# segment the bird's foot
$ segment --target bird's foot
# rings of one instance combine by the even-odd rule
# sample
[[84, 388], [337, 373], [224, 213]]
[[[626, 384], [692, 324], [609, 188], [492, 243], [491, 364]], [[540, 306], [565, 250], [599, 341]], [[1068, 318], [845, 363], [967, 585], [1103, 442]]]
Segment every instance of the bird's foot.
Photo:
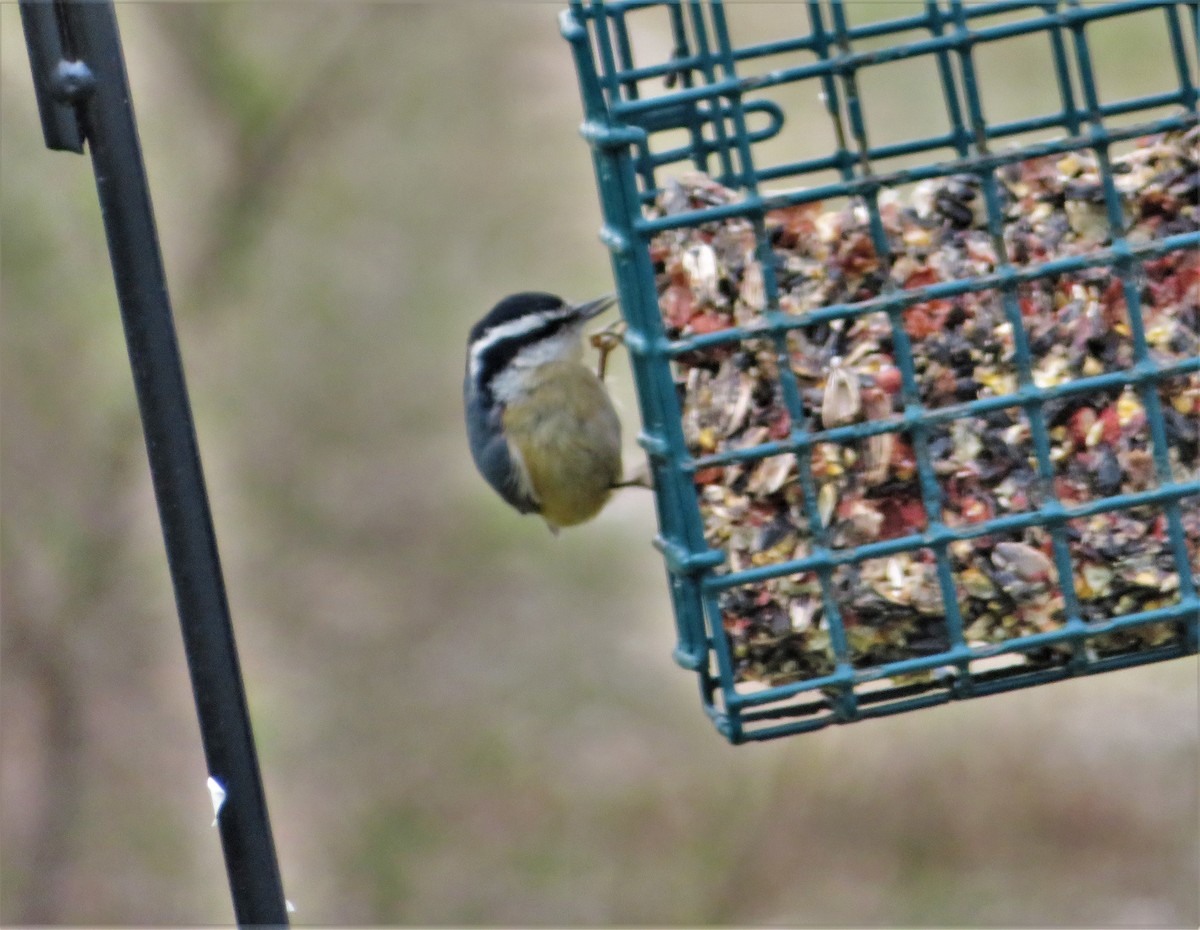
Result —
[[591, 346], [596, 349], [598, 354], [597, 367], [597, 375], [601, 380], [605, 379], [608, 356], [619, 346], [623, 345], [627, 326], [624, 320], [618, 320], [589, 335], [588, 340]]

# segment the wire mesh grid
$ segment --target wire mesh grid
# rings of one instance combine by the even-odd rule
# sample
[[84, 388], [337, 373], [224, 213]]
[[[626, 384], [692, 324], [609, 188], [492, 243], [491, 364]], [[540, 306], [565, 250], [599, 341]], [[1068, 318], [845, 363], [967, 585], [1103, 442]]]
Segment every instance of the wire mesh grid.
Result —
[[[601, 239], [611, 248], [643, 423], [641, 438], [654, 474], [660, 534], [678, 626], [677, 662], [699, 673], [703, 705], [730, 741], [762, 739], [1196, 652], [1200, 610], [1189, 538], [1200, 496], [1198, 471], [1173, 469], [1170, 437], [1179, 421], [1159, 388], [1200, 371], [1195, 351], [1172, 356], [1151, 350], [1143, 311], [1147, 266], [1166, 257], [1195, 256], [1200, 243], [1195, 214], [1152, 237], [1129, 237], [1116, 154], [1135, 140], [1173, 131], [1196, 141], [1198, 9], [1186, 2], [968, 2], [929, 0], [906, 17], [853, 24], [856, 6], [833, 0], [777, 5], [769, 27], [800, 34], [742, 38], [737, 5], [713, 0], [573, 0], [560, 24], [573, 49], [604, 218]], [[664, 233], [712, 228], [732, 220], [744, 220], [763, 292], [761, 313], [706, 332], [668, 330], [659, 298], [664, 269], [652, 249]], [[785, 428], [753, 446], [699, 449], [683, 435], [678, 363], [705, 351], [740, 348], [755, 343], [776, 357]], [[1091, 270], [1103, 269], [1125, 308], [1130, 352], [1122, 365], [1058, 380], [1041, 378], [1023, 288]], [[846, 546], [833, 539], [813, 457], [829, 445], [853, 446], [884, 435], [905, 437], [921, 511], [902, 534]], [[795, 335], [823, 326], [846, 327], [873, 314], [882, 321], [898, 373], [896, 416], [822, 425], [793, 368]], [[948, 405], [932, 404], [914, 366], [913, 308], [993, 297], [1011, 336], [1010, 388]], [[856, 209], [884, 275], [876, 291], [797, 311], [789, 305], [771, 216], [833, 202]], [[791, 481], [810, 544], [779, 559], [731, 565], [728, 551], [712, 540], [701, 511], [700, 476], [716, 468], [753, 465], [793, 455]], [[1044, 533], [1048, 575], [1061, 605], [1055, 623], [984, 643], [970, 635], [955, 547], [989, 544], [1033, 527]], [[1079, 502], [1056, 493], [1055, 428], [1064, 403], [1120, 391], [1143, 408], [1148, 460], [1155, 479], [1132, 493], [1124, 486]], [[1086, 151], [1099, 178], [1089, 197], [1103, 232], [1093, 248], [1034, 260], [1014, 258], [1003, 231], [1012, 218], [1003, 173], [1039, 157], [1065, 158]], [[889, 198], [922, 182], [972, 187], [977, 224], [994, 253], [986, 272], [898, 284], [885, 273], [900, 259], [886, 219]], [[1038, 493], [1026, 508], [967, 521], [946, 519], [937, 440], [949, 427], [963, 434], [1001, 410], [1022, 422]], [[931, 646], [899, 659], [865, 662], [855, 655], [856, 618], [839, 581], [844, 573], [919, 555], [927, 567], [939, 632]], [[1172, 594], [1105, 617], [1087, 608], [1070, 543], [1082, 522], [1115, 512], [1153, 521]], [[754, 599], [772, 582], [809, 578], [830, 662], [780, 681], [746, 681], [743, 655], [730, 632], [730, 592]], [[1105, 99], [1093, 41], [1094, 30], [1118, 28], [1131, 17], [1151, 17], [1162, 48], [1150, 69], [1162, 85], [1136, 99]], [[1015, 44], [1037, 49], [1058, 93], [1052, 99], [1020, 101], [1033, 112], [986, 118], [1005, 109], [991, 92], [1018, 59], [1006, 59]], [[892, 67], [923, 68], [927, 80], [897, 138], [872, 140], [876, 98]], [[737, 197], [690, 198], [664, 209], [688, 171], [697, 170]], [[1182, 299], [1193, 331], [1200, 306], [1195, 262], [1184, 260]], [[1105, 637], [1154, 625], [1167, 631], [1123, 649], [1094, 649]], [[644, 41], [646, 33], [671, 36], [667, 45]], [[802, 106], [821, 108], [819, 123]]]

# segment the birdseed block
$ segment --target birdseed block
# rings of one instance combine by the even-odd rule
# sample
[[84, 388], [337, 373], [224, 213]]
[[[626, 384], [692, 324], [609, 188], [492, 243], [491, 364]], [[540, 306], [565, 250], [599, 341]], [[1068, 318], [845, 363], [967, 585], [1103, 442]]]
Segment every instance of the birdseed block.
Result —
[[[1072, 383], [1133, 367], [1133, 334], [1122, 281], [1112, 267], [1101, 265], [1021, 283], [1018, 321], [1009, 318], [998, 291], [974, 291], [913, 304], [902, 315], [913, 379], [907, 385], [896, 363], [895, 336], [886, 313], [865, 312], [806, 322], [814, 312], [833, 305], [866, 304], [889, 288], [907, 289], [993, 274], [1002, 253], [1017, 268], [1095, 251], [1109, 240], [1104, 195], [1094, 156], [1084, 151], [1010, 164], [997, 172], [1005, 220], [1000, 242], [989, 232], [978, 181], [973, 175], [922, 182], [906, 198], [887, 191], [878, 203], [891, 255], [877, 256], [863, 206], [809, 203], [766, 213], [781, 312], [797, 319], [784, 340], [742, 338], [679, 355], [674, 364], [687, 447], [698, 462], [694, 475], [708, 546], [723, 551], [732, 573], [807, 558], [815, 540], [834, 550], [920, 535], [930, 516], [919, 485], [913, 439], [902, 418], [906, 393], [948, 416], [926, 432], [923, 442], [937, 480], [941, 522], [953, 529], [1041, 507], [1052, 497], [1066, 507], [1152, 490], [1166, 477], [1180, 483], [1200, 480], [1200, 374], [1193, 370], [1153, 383], [1165, 434], [1169, 476], [1156, 467], [1143, 395], [1129, 383], [1074, 391]], [[661, 233], [650, 244], [666, 335], [678, 339], [760, 328], [766, 300], [754, 226], [736, 217]], [[1068, 579], [1059, 578], [1050, 531], [1036, 524], [949, 543], [948, 552], [959, 625], [969, 647], [1062, 628]], [[855, 668], [946, 652], [952, 645], [934, 552], [919, 547], [834, 568], [831, 587]], [[1163, 508], [1151, 503], [1070, 520], [1064, 536], [1081, 617], [1091, 623], [1177, 603], [1180, 573], [1168, 544]], [[805, 570], [722, 591], [719, 606], [737, 681], [778, 685], [832, 673], [835, 661], [819, 575]], [[1150, 137], [1112, 165], [1131, 245], [1200, 229], [1200, 130]], [[1164, 370], [1200, 354], [1200, 253], [1180, 250], [1143, 264], [1139, 322], [1153, 362]], [[1034, 386], [1060, 390], [1038, 412], [1054, 474], [1038, 474], [1030, 412], [1011, 401], [1021, 381], [1014, 349], [1018, 338], [1027, 343]], [[740, 195], [698, 173], [670, 183], [656, 204], [659, 215], [739, 202]], [[1097, 637], [1087, 645], [1096, 656], [1160, 646], [1184, 635], [1179, 625], [1164, 620]], [[757, 458], [755, 448], [787, 440], [793, 431], [779, 373], [787, 366], [815, 441], [806, 457], [791, 450]], [[1200, 510], [1194, 499], [1181, 509], [1191, 570], [1200, 573]], [[1061, 664], [1071, 658], [1072, 644], [1063, 642], [1024, 654], [1027, 665]], [[838, 439], [836, 429], [865, 421], [879, 428], [865, 438]], [[982, 415], [959, 415], [955, 406], [988, 399], [997, 402]], [[816, 493], [807, 500], [801, 472]]]

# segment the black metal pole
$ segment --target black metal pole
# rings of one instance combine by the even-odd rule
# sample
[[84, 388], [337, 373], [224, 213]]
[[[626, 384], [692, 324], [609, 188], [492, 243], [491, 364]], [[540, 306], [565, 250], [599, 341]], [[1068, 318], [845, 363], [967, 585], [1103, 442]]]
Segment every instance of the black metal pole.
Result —
[[80, 133], [90, 150], [164, 538], [209, 773], [227, 792], [218, 820], [236, 919], [240, 925], [287, 924], [288, 918], [248, 712], [216, 542], [126, 74], [114, 8], [110, 0], [22, 0], [20, 4], [46, 142], [49, 147], [81, 152]]

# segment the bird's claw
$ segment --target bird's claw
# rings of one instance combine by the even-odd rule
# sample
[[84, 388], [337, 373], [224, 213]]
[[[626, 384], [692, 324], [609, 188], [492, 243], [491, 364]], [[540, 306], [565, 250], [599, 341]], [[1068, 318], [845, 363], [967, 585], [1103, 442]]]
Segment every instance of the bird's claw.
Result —
[[653, 490], [653, 481], [648, 461], [643, 463], [626, 476], [623, 480], [615, 484], [614, 489], [630, 487], [636, 487]]
[[617, 320], [589, 335], [588, 340], [590, 345], [597, 350], [598, 355], [597, 368], [597, 375], [602, 381], [605, 377], [608, 357], [618, 346], [623, 345], [627, 326], [624, 320]]

